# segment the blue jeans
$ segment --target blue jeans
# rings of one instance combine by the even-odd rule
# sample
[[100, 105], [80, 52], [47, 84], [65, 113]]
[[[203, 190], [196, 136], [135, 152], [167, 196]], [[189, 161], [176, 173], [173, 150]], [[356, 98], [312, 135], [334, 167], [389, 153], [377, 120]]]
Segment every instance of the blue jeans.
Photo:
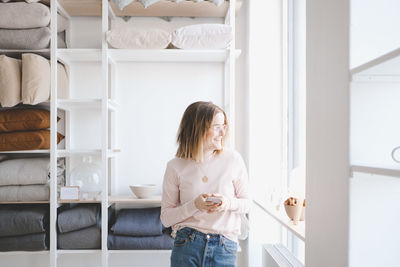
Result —
[[214, 234], [205, 234], [191, 228], [185, 227], [177, 232], [171, 256], [171, 267], [235, 267], [236, 263], [237, 243], [226, 238], [222, 235]]

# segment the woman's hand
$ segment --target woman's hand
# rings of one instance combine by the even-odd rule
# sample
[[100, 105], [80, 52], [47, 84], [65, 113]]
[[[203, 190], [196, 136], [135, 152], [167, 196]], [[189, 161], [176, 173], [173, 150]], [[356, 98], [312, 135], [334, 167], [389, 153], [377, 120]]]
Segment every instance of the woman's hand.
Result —
[[220, 194], [211, 194], [212, 197], [216, 197], [222, 200], [221, 201], [221, 202], [215, 205], [211, 206], [208, 210], [209, 213], [216, 212], [223, 212], [229, 209], [230, 205], [230, 200], [224, 196]]
[[194, 203], [197, 209], [198, 209], [201, 211], [208, 211], [208, 212], [218, 204], [216, 204], [212, 202], [206, 201], [206, 198], [209, 196], [211, 196], [211, 194], [208, 194], [204, 193], [200, 195], [195, 199]]

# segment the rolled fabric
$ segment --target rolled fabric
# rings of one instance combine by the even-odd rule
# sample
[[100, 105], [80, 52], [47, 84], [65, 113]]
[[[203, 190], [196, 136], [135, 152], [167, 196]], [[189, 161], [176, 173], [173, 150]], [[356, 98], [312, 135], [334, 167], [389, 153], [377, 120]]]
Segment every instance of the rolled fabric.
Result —
[[121, 209], [118, 215], [115, 223], [110, 230], [116, 235], [142, 236], [155, 236], [163, 234], [163, 226], [160, 219], [160, 208], [158, 207], [156, 208], [134, 209]]
[[59, 213], [57, 221], [58, 229], [60, 233], [66, 233], [78, 230], [92, 226], [97, 224], [99, 216], [100, 207], [96, 204], [86, 204], [84, 205], [79, 205], [70, 209], [65, 210]]
[[47, 236], [49, 236], [45, 233], [36, 233], [38, 234], [33, 234], [21, 236], [13, 237], [4, 237], [0, 238], [0, 251], [37, 251], [44, 250], [48, 249], [48, 240]]
[[97, 249], [101, 248], [101, 229], [96, 226], [91, 227], [87, 228], [81, 230], [69, 232], [68, 233], [58, 234], [57, 241], [57, 245], [59, 249]]
[[48, 227], [48, 217], [49, 212], [48, 205], [44, 206], [32, 205], [27, 206], [0, 206], [0, 237], [26, 235], [36, 233], [41, 233], [45, 232]]
[[31, 50], [48, 48], [50, 44], [51, 32], [48, 27], [41, 27], [43, 28], [24, 29], [20, 30], [8, 29], [0, 29], [0, 49], [29, 49]]
[[12, 2], [10, 3], [0, 3], [0, 28], [11, 29], [24, 29], [44, 27], [48, 26], [50, 22], [51, 15], [49, 7], [43, 4], [39, 3], [33, 3], [29, 4], [24, 2]]
[[10, 186], [0, 186], [0, 201], [6, 202], [10, 202], [33, 201], [49, 201], [49, 187], [46, 183], [46, 185], [32, 185]]
[[161, 250], [172, 249], [174, 243], [174, 239], [168, 234], [165, 234], [157, 236], [138, 237], [132, 236], [125, 236], [109, 234], [107, 242], [108, 246], [108, 249], [115, 250], [138, 250], [157, 249]]

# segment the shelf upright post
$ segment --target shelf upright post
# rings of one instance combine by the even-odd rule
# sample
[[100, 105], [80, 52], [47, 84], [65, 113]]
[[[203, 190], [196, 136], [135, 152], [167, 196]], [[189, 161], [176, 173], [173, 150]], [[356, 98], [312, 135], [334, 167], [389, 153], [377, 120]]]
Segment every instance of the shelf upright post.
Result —
[[107, 155], [108, 149], [108, 55], [106, 38], [106, 34], [108, 30], [108, 0], [102, 0], [102, 77], [103, 81], [102, 92], [102, 109], [101, 113], [102, 119], [102, 150], [101, 154], [102, 172], [102, 179], [101, 186], [102, 190], [101, 197], [101, 234], [102, 246], [101, 244], [102, 252], [102, 267], [108, 267], [108, 250], [107, 246], [108, 228], [108, 159]]
[[50, 55], [51, 77], [50, 109], [50, 262], [49, 267], [57, 267], [57, 230], [56, 226], [57, 214], [57, 100], [57, 29], [57, 0], [51, 0], [50, 4], [51, 14], [51, 32]]
[[[235, 37], [233, 37], [230, 46], [228, 50], [228, 55], [225, 61], [224, 68], [224, 96], [223, 105], [229, 119], [230, 128], [229, 137], [229, 143], [231, 148], [235, 147], [235, 99], [235, 59], [236, 61], [235, 52]], [[225, 24], [229, 24], [232, 28], [233, 36], [235, 36], [235, 14], [236, 0], [229, 0], [229, 9], [225, 18]]]
[[[116, 101], [116, 62], [109, 59], [109, 94], [110, 92], [109, 98], [115, 105]], [[112, 149], [111, 153], [114, 153], [114, 150], [117, 146], [115, 138], [116, 134], [116, 124], [117, 112], [116, 108], [110, 113], [109, 122], [109, 134], [110, 148]], [[116, 161], [115, 157], [110, 157], [110, 163], [109, 168], [110, 166], [108, 183], [111, 196], [116, 193], [115, 186], [116, 168]]]

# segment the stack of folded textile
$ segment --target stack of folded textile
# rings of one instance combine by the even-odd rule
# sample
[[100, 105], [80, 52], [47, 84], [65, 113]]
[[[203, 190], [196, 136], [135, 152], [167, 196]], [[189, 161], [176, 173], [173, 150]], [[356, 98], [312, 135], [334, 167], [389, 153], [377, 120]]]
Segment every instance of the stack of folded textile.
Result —
[[[50, 130], [48, 129], [50, 126], [50, 113], [48, 110], [33, 108], [28, 109], [16, 109], [0, 110], [0, 151], [12, 151], [29, 150], [50, 149]], [[57, 144], [65, 137], [57, 132]]]
[[71, 208], [65, 207], [59, 207], [57, 223], [58, 232], [57, 243], [59, 249], [97, 249], [101, 248], [101, 235], [100, 206], [97, 204], [79, 204]]
[[135, 250], [158, 249], [171, 249], [173, 246], [173, 240], [161, 223], [160, 218], [160, 208], [148, 208], [144, 209], [121, 209], [112, 227], [108, 236], [108, 248], [112, 250]]
[[48, 249], [48, 216], [49, 212], [48, 205], [0, 205], [0, 251], [35, 251]]
[[[23, 2], [16, 2], [0, 3], [0, 49], [25, 49], [32, 50], [49, 48], [50, 43], [51, 33], [49, 26], [51, 15], [49, 7], [40, 3], [36, 3], [40, 0], [28, 0], [29, 3]], [[68, 26], [68, 21], [59, 15], [58, 18], [58, 32], [64, 31]], [[64, 42], [59, 37], [59, 47], [66, 47]]]
[[[49, 187], [48, 183], [50, 167], [50, 158], [23, 158], [21, 159], [10, 159], [0, 162], [0, 201], [5, 202], [39, 201], [49, 201]], [[58, 185], [63, 186], [65, 179], [65, 168], [64, 159], [58, 159]]]

